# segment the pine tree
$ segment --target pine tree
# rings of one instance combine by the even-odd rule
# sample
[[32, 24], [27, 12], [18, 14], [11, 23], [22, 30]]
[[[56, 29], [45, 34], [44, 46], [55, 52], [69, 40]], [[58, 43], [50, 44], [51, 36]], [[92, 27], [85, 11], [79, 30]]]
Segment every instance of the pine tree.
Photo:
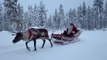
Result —
[[46, 26], [48, 29], [52, 29], [52, 19], [51, 14], [46, 24]]
[[22, 6], [19, 4], [18, 3], [17, 10], [17, 19], [22, 20], [23, 20], [23, 16], [24, 12], [23, 10], [24, 10]]
[[87, 14], [86, 9], [87, 9], [86, 6], [85, 2], [83, 2], [82, 11], [82, 19], [83, 17], [82, 22], [82, 28], [85, 29], [86, 27], [85, 21], [86, 22], [87, 22], [86, 19], [86, 12]]
[[107, 28], [107, 1], [105, 2], [104, 13], [103, 24], [104, 28]]
[[64, 10], [62, 4], [60, 4], [59, 10], [59, 14], [58, 18], [59, 16], [59, 21], [60, 29], [63, 28], [65, 28], [65, 19]]
[[68, 14], [69, 24], [71, 23], [71, 22], [75, 24], [78, 25], [76, 24], [77, 22], [76, 10], [74, 8], [72, 11], [71, 7]]
[[69, 13], [67, 12], [65, 16], [66, 23], [65, 21], [66, 25], [65, 23], [65, 28], [67, 29], [70, 23], [71, 23], [69, 19]]
[[[73, 9], [72, 12], [72, 21], [77, 27], [78, 23], [77, 25], [77, 20], [76, 9]], [[71, 23], [71, 22], [70, 21], [70, 23]]]
[[4, 30], [3, 29], [3, 12], [2, 11], [3, 9], [0, 3], [0, 31]]
[[5, 14], [4, 18], [5, 16], [5, 23], [6, 27], [5, 25], [5, 30], [12, 31], [12, 29], [15, 29], [11, 27], [11, 25], [15, 24], [17, 20], [16, 18], [17, 16], [17, 1], [19, 0], [4, 0], [5, 13], [4, 16]]
[[57, 10], [56, 8], [53, 16], [53, 29], [59, 29], [60, 27], [60, 19], [59, 21], [58, 17], [59, 19]]
[[78, 27], [83, 28], [82, 25], [83, 27], [82, 23], [83, 25], [82, 19], [83, 21], [82, 9], [81, 5], [80, 5], [77, 10], [77, 17], [78, 23]]
[[32, 27], [33, 25], [34, 20], [33, 19], [33, 7], [29, 5], [28, 8], [28, 21], [27, 19], [28, 23], [28, 27]]
[[94, 0], [93, 9], [94, 9], [94, 13], [95, 17], [94, 18], [95, 22], [95, 26], [94, 24], [95, 28], [100, 29], [104, 26], [102, 26], [103, 24], [102, 23], [103, 19], [103, 15], [104, 11], [103, 6], [104, 2], [103, 4], [104, 0]]
[[88, 5], [87, 14], [86, 13], [87, 17], [85, 18], [87, 18], [87, 22], [85, 23], [86, 25], [86, 29], [88, 30], [92, 30], [93, 28], [93, 15], [92, 8], [89, 6]]
[[27, 29], [29, 29], [27, 28], [32, 27], [33, 23], [33, 10], [32, 6], [29, 5], [28, 7], [28, 11], [24, 12], [23, 17], [23, 21], [24, 25], [23, 23], [24, 27], [22, 28]]
[[38, 18], [38, 7], [35, 3], [34, 5], [34, 10], [33, 14], [34, 26], [39, 26], [38, 22], [37, 24]]
[[[15, 17], [15, 21], [14, 22], [16, 23], [16, 26], [13, 25], [13, 28], [15, 28], [15, 31], [19, 31], [23, 29], [23, 13], [25, 12], [23, 11], [23, 7], [20, 5], [19, 2], [17, 6], [17, 14], [16, 14], [17, 16]], [[15, 27], [16, 27], [16, 28]], [[13, 31], [14, 31], [14, 30]]]
[[73, 22], [73, 18], [72, 20], [73, 17], [72, 10], [71, 7], [68, 13], [68, 15], [69, 23]]
[[24, 22], [24, 29], [25, 29], [29, 28], [28, 24], [29, 22], [29, 18], [28, 20], [29, 15], [27, 10], [25, 13], [24, 11], [24, 16], [23, 20], [24, 18], [23, 24]]
[[47, 12], [46, 14], [47, 11], [45, 7], [45, 6], [41, 0], [39, 7], [38, 8], [38, 22], [40, 27], [44, 27], [46, 25], [47, 17]]

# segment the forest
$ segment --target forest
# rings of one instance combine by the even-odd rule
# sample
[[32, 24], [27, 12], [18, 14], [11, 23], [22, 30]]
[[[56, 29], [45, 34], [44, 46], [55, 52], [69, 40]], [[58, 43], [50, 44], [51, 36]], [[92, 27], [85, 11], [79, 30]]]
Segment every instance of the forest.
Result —
[[65, 12], [63, 8], [64, 8], [62, 4], [59, 5], [59, 8], [54, 10], [54, 14], [47, 15], [48, 9], [47, 11], [46, 6], [43, 2], [42, 0], [39, 4], [40, 5], [34, 4], [34, 6], [29, 5], [28, 7], [28, 11], [24, 11], [23, 6], [20, 5], [20, 3], [18, 3], [18, 0], [3, 0], [5, 1], [1, 4], [0, 5], [0, 31], [6, 30], [7, 31], [13, 32], [27, 29], [31, 27], [41, 27], [51, 30], [59, 30], [66, 29], [72, 21], [76, 26], [77, 27], [81, 29], [88, 30], [97, 30], [107, 28], [107, 0], [105, 3], [104, 0], [95, 0], [93, 1], [93, 5], [91, 6], [86, 6], [86, 3], [85, 2], [81, 3], [78, 7], [74, 9], [70, 8], [69, 11]]

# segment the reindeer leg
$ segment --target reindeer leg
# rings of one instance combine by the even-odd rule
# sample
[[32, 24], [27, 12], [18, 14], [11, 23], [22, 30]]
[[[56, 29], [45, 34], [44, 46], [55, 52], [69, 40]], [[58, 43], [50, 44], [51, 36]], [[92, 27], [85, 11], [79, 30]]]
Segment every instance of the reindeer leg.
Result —
[[42, 47], [40, 48], [44, 48], [44, 45], [46, 41], [44, 40], [46, 39], [42, 39], [43, 43]]
[[51, 41], [51, 39], [48, 39], [51, 45], [52, 48], [53, 46], [53, 45]]
[[30, 47], [29, 49], [28, 44], [30, 41], [28, 41], [25, 43], [27, 50], [31, 51], [30, 50]]
[[34, 44], [34, 51], [38, 50], [36, 48], [36, 40], [37, 39], [33, 40]]

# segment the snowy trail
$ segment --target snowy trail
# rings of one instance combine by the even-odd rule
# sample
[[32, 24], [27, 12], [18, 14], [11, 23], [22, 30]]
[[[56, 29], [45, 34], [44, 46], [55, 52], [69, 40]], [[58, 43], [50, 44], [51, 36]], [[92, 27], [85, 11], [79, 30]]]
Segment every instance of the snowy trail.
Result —
[[[1, 40], [0, 38], [0, 60], [107, 60], [107, 46], [106, 48], [107, 44], [107, 31], [84, 31], [79, 38], [81, 40], [78, 42], [66, 45], [60, 46], [62, 45], [53, 45], [55, 46], [51, 48], [49, 42], [47, 41], [44, 48], [42, 49], [40, 48], [42, 44], [42, 41], [37, 41], [37, 51], [33, 52], [33, 42], [29, 43], [29, 47], [30, 47], [32, 51], [30, 51], [30, 52], [26, 50], [24, 43], [25, 42], [20, 41], [19, 43], [15, 44], [12, 43], [12, 39], [15, 37], [11, 35], [11, 33], [4, 31], [2, 32], [0, 32], [1, 35], [0, 36]], [[55, 33], [59, 33], [62, 31], [59, 31]]]

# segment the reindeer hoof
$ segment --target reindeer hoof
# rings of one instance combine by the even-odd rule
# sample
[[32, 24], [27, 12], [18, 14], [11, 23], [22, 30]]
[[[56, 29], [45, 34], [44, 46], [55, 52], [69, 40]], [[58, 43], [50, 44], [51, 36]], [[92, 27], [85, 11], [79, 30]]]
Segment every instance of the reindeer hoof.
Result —
[[53, 47], [53, 44], [50, 46]]
[[42, 45], [41, 49], [44, 48]]
[[27, 49], [28, 51], [32, 51], [28, 48]]
[[53, 47], [53, 46], [54, 45], [50, 46]]
[[35, 48], [33, 51], [37, 51]]

